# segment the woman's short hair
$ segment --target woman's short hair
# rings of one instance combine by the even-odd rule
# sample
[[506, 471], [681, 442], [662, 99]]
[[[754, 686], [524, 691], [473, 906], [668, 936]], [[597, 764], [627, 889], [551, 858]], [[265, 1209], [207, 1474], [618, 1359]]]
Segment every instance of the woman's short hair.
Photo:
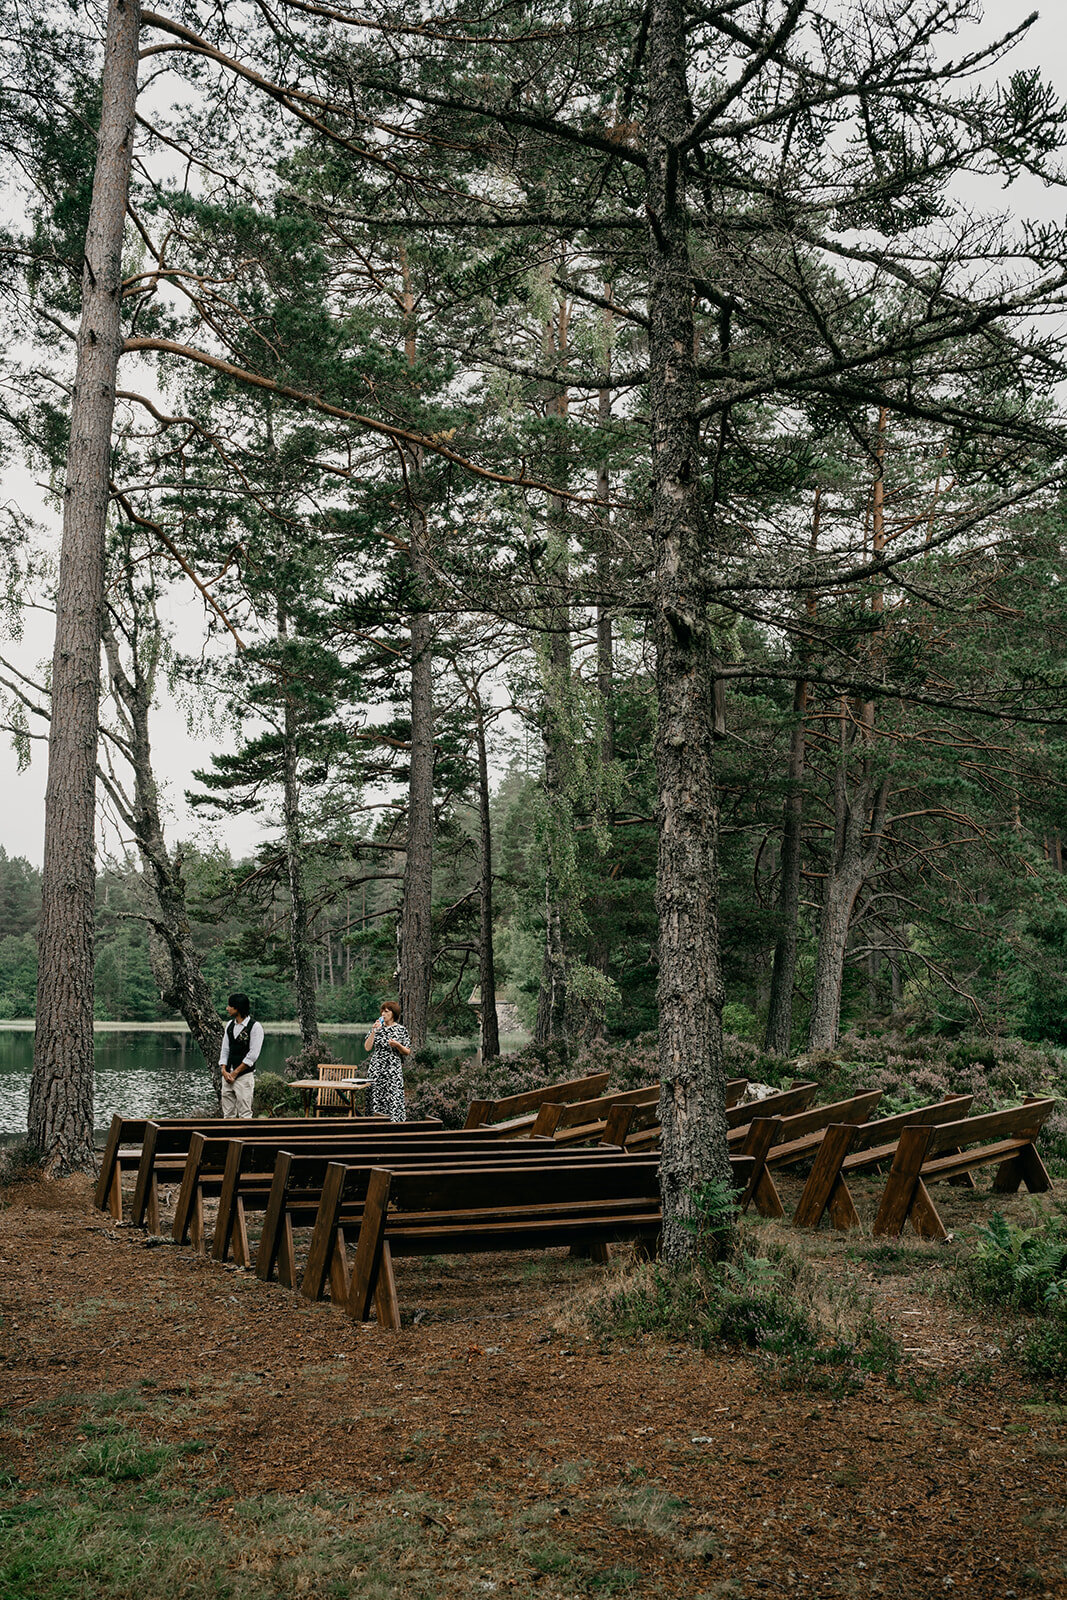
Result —
[[243, 1018], [250, 1015], [250, 999], [245, 993], [233, 993], [228, 998], [228, 1006], [232, 1008]]
[[401, 1016], [401, 1008], [399, 1002], [391, 1000], [384, 1001], [382, 1009], [387, 1010], [391, 1012], [396, 1023], [400, 1022]]

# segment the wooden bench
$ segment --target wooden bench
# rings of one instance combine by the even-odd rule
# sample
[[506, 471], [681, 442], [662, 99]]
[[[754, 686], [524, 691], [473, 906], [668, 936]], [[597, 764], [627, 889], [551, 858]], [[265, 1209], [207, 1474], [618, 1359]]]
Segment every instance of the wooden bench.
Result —
[[923, 1238], [944, 1239], [948, 1235], [929, 1194], [928, 1185], [993, 1165], [997, 1167], [992, 1186], [993, 1193], [1014, 1193], [1023, 1182], [1032, 1194], [1050, 1190], [1051, 1182], [1035, 1146], [1042, 1127], [1057, 1103], [1054, 1098], [1032, 1099], [1017, 1108], [984, 1114], [936, 1126], [908, 1124], [902, 1131], [873, 1228], [874, 1235], [899, 1235], [908, 1221]]
[[[306, 1122], [298, 1133], [291, 1130], [273, 1137], [267, 1134], [238, 1138], [194, 1135], [183, 1171], [172, 1226], [172, 1237], [179, 1246], [189, 1242], [204, 1251], [204, 1200], [218, 1196], [219, 1207], [212, 1249], [216, 1259], [225, 1261], [233, 1234], [238, 1264], [247, 1265], [245, 1210], [266, 1208], [278, 1156], [284, 1149], [290, 1157], [348, 1159], [368, 1166], [395, 1154], [425, 1161], [474, 1157], [482, 1153], [490, 1157], [502, 1151], [502, 1142], [480, 1130], [416, 1129], [414, 1124], [397, 1125], [387, 1122], [377, 1131], [348, 1132], [348, 1127], [308, 1132]], [[525, 1140], [506, 1145], [519, 1153], [513, 1159], [520, 1160], [544, 1147], [533, 1147]]]
[[873, 1170], [894, 1160], [901, 1132], [910, 1125], [935, 1125], [959, 1120], [969, 1113], [974, 1095], [949, 1096], [944, 1100], [861, 1124], [848, 1135], [838, 1129], [830, 1128], [821, 1137], [812, 1166], [793, 1217], [793, 1226], [817, 1228], [827, 1211], [835, 1228], [845, 1230], [857, 1226], [858, 1216], [847, 1182], [849, 1177]]
[[[97, 1209], [109, 1212], [117, 1220], [123, 1220], [122, 1177], [139, 1169], [145, 1135], [150, 1127], [154, 1129], [153, 1140], [157, 1139], [160, 1132], [175, 1133], [178, 1137], [175, 1148], [180, 1144], [180, 1136], [183, 1131], [187, 1138], [197, 1131], [207, 1132], [231, 1130], [235, 1127], [234, 1119], [211, 1118], [157, 1119], [130, 1119], [114, 1114], [103, 1150], [93, 1202]], [[307, 1126], [304, 1117], [253, 1119], [249, 1125], [257, 1127], [267, 1124], [275, 1128], [299, 1128]], [[366, 1122], [385, 1122], [386, 1118], [366, 1118]], [[143, 1212], [138, 1222], [145, 1220]]]
[[586, 1099], [601, 1094], [607, 1084], [609, 1072], [603, 1071], [580, 1078], [559, 1082], [493, 1101], [482, 1099], [471, 1101], [464, 1126], [465, 1131], [493, 1125], [500, 1134], [507, 1137], [525, 1133], [532, 1127], [541, 1106], [549, 1102], [565, 1103], [574, 1100]]
[[[150, 1122], [146, 1125], [136, 1169], [136, 1178], [129, 1219], [135, 1226], [147, 1226], [153, 1232], [159, 1232], [158, 1186], [160, 1182], [181, 1182], [193, 1140], [210, 1139], [228, 1140], [240, 1134], [246, 1141], [278, 1144], [288, 1139], [324, 1138], [322, 1127], [304, 1118], [294, 1119], [221, 1119], [193, 1127]], [[422, 1123], [394, 1124], [384, 1117], [345, 1120], [343, 1126], [346, 1137], [379, 1132], [399, 1126], [416, 1131], [439, 1131], [442, 1126], [439, 1119], [428, 1119]]]
[[[729, 1134], [743, 1140], [753, 1118], [792, 1114], [805, 1109], [813, 1102], [818, 1089], [817, 1082], [798, 1081], [760, 1101], [742, 1104], [739, 1095], [733, 1103], [727, 1096], [726, 1118]], [[613, 1121], [605, 1126], [604, 1141], [624, 1145], [628, 1151], [640, 1151], [655, 1147], [661, 1139], [661, 1126], [658, 1114], [650, 1117], [645, 1107], [636, 1107], [628, 1119], [623, 1105], [611, 1114]], [[737, 1079], [726, 1086], [732, 1089]], [[743, 1086], [747, 1086], [745, 1080], [739, 1080]]]
[[[656, 1084], [568, 1104], [547, 1104], [541, 1108], [531, 1132], [531, 1138], [552, 1138], [558, 1143], [576, 1143], [597, 1139], [618, 1147], [623, 1146], [630, 1132], [635, 1133], [659, 1125], [658, 1106], [661, 1086]], [[748, 1079], [730, 1080], [726, 1087], [727, 1107], [735, 1106], [747, 1087]]]
[[[552, 1172], [550, 1186], [539, 1169], [497, 1169], [488, 1175], [444, 1170], [433, 1173], [394, 1173], [378, 1167], [370, 1173], [346, 1300], [347, 1313], [358, 1321], [368, 1320], [373, 1302], [380, 1327], [399, 1329], [400, 1315], [392, 1266], [393, 1254], [440, 1254], [510, 1250], [634, 1240], [654, 1246], [661, 1230], [658, 1164], [655, 1157], [619, 1157], [607, 1163], [576, 1163]], [[746, 1157], [732, 1159], [735, 1185], [743, 1189], [753, 1164]]]
[[656, 1083], [635, 1089], [567, 1103], [547, 1102], [539, 1109], [531, 1131], [531, 1139], [551, 1139], [558, 1143], [575, 1143], [599, 1137], [603, 1134], [608, 1113], [617, 1106], [654, 1106], [659, 1103], [660, 1085]]
[[[510, 1143], [504, 1148], [498, 1143], [429, 1153], [410, 1151], [384, 1152], [378, 1160], [344, 1153], [314, 1156], [279, 1152], [265, 1206], [257, 1194], [250, 1201], [265, 1210], [256, 1258], [256, 1275], [263, 1281], [270, 1281], [276, 1269], [283, 1284], [295, 1288], [294, 1229], [313, 1228], [302, 1289], [309, 1298], [320, 1298], [328, 1276], [337, 1299], [337, 1273], [345, 1271], [344, 1229], [359, 1229], [369, 1171], [376, 1165], [387, 1165], [390, 1170], [438, 1170], [443, 1167], [485, 1172], [504, 1167], [538, 1168], [549, 1183], [551, 1172], [567, 1165], [618, 1159], [618, 1152], [577, 1150], [572, 1147], [536, 1146]], [[220, 1200], [220, 1224], [226, 1213], [225, 1203]]]
[[784, 1217], [785, 1211], [772, 1175], [772, 1168], [791, 1166], [819, 1147], [827, 1127], [833, 1123], [862, 1124], [876, 1108], [882, 1098], [882, 1090], [860, 1092], [840, 1101], [810, 1107], [786, 1116], [753, 1117], [748, 1126], [732, 1130], [728, 1136], [729, 1146], [754, 1157], [759, 1169], [752, 1191], [745, 1199], [743, 1209], [752, 1201], [761, 1215], [776, 1218]]

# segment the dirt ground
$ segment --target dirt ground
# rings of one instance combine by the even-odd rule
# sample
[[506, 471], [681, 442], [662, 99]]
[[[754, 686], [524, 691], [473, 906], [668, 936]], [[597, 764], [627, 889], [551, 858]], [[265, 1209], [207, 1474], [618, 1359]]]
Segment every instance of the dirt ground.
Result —
[[[86, 1182], [13, 1185], [0, 1212], [0, 1450], [6, 1529], [38, 1516], [43, 1536], [24, 1545], [7, 1593], [44, 1599], [113, 1593], [262, 1596], [290, 1593], [579, 1595], [940, 1597], [953, 1591], [980, 1600], [1067, 1594], [1067, 1408], [1030, 1387], [1003, 1356], [994, 1326], [924, 1291], [920, 1276], [852, 1262], [908, 1354], [904, 1382], [873, 1376], [858, 1393], [790, 1392], [751, 1356], [710, 1356], [648, 1340], [599, 1342], [561, 1320], [561, 1309], [607, 1269], [559, 1253], [397, 1262], [400, 1305], [416, 1319], [396, 1335], [353, 1324], [338, 1312], [120, 1225], [92, 1210]], [[153, 1541], [164, 1538], [133, 1470], [120, 1507], [114, 1466], [103, 1501], [86, 1487], [90, 1451], [121, 1436], [158, 1453], [153, 1504], [172, 1530], [179, 1497], [195, 1502], [198, 1532], [152, 1584]], [[85, 1554], [105, 1518], [122, 1516], [124, 1565], [110, 1587]], [[46, 1546], [80, 1507], [89, 1507], [68, 1552], [50, 1561]], [[818, 1247], [829, 1271], [845, 1261], [846, 1243], [820, 1235]], [[193, 1545], [238, 1526], [254, 1532], [241, 1545]], [[267, 1504], [278, 1520], [303, 1506], [302, 1522], [264, 1533]]]

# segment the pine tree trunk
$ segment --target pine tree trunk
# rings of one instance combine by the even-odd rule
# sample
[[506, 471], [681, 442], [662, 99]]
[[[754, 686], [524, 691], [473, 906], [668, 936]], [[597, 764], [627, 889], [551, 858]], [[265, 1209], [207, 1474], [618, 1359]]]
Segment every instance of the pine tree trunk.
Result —
[[415, 1046], [426, 1043], [432, 975], [432, 913], [434, 726], [433, 691], [433, 628], [429, 613], [421, 610], [411, 618], [411, 717], [406, 849], [400, 929], [399, 997], [403, 1010], [403, 1019]]
[[[310, 922], [305, 879], [304, 845], [300, 814], [300, 794], [298, 770], [299, 738], [296, 713], [290, 697], [286, 694], [284, 711], [283, 817], [290, 907], [289, 919], [291, 956], [294, 973], [297, 1010], [303, 1051], [310, 1067], [312, 1055], [325, 1057], [318, 1031], [316, 967], [310, 937]], [[279, 632], [285, 634], [284, 617], [280, 621]]]
[[692, 1261], [700, 1245], [691, 1225], [699, 1220], [696, 1191], [709, 1180], [729, 1181], [721, 1020], [723, 999], [717, 916], [717, 800], [713, 776], [714, 678], [701, 571], [711, 552], [702, 517], [692, 296], [682, 167], [674, 146], [686, 128], [685, 24], [682, 0], [652, 0], [647, 45], [648, 75], [649, 355], [653, 474], [652, 527], [656, 545], [655, 626], [658, 720], [656, 741], [659, 847], [656, 905], [659, 919], [659, 1056], [661, 1073], [663, 1256], [673, 1266]]
[[[851, 788], [848, 781], [847, 753], [843, 747], [835, 782], [835, 841], [825, 880], [814, 980], [808, 1042], [810, 1050], [833, 1050], [838, 1039], [845, 956], [852, 914], [861, 889], [877, 863], [888, 792], [888, 782], [874, 783], [869, 758], [865, 758], [858, 782]], [[867, 708], [872, 721], [874, 708]]]
[[481, 1003], [481, 1044], [483, 1061], [500, 1055], [493, 936], [493, 870], [489, 780], [483, 706], [479, 695], [476, 701], [476, 730], [478, 770], [480, 888], [479, 893], [479, 984]]
[[117, 642], [110, 626], [105, 626], [104, 639], [113, 693], [124, 710], [134, 782], [133, 811], [122, 813], [134, 836], [140, 856], [151, 923], [149, 950], [152, 969], [163, 1004], [181, 1013], [207, 1064], [216, 1101], [220, 1100], [222, 1079], [219, 1064], [223, 1025], [193, 945], [180, 857], [171, 857], [165, 843], [151, 751], [150, 725], [153, 673], [145, 664], [135, 623], [132, 640], [132, 677], [122, 668]]
[[764, 1049], [780, 1054], [788, 1054], [791, 1047], [793, 995], [797, 954], [803, 814], [803, 785], [805, 762], [805, 734], [804, 717], [807, 700], [807, 681], [798, 678], [794, 687], [793, 711], [795, 720], [791, 735], [787, 772], [788, 791], [783, 806], [783, 833], [778, 910], [779, 932], [775, 947]]
[[[568, 942], [568, 897], [571, 891], [573, 842], [571, 798], [567, 791], [567, 770], [571, 757], [568, 718], [571, 692], [570, 589], [569, 537], [563, 500], [550, 495], [548, 509], [547, 600], [541, 611], [547, 629], [542, 650], [541, 734], [543, 751], [546, 842], [545, 927], [542, 968], [534, 1033], [536, 1044], [568, 1041], [567, 972]], [[550, 361], [567, 348], [567, 311], [561, 304], [557, 318], [545, 327], [545, 354]], [[566, 389], [550, 394], [546, 407], [547, 414], [566, 417], [570, 403]], [[565, 476], [565, 463], [557, 456], [553, 481], [562, 482]]]
[[[413, 499], [413, 485], [417, 485], [422, 465], [418, 450], [406, 452], [406, 483], [409, 499], [410, 555], [415, 606], [410, 623], [410, 677], [411, 711], [406, 849], [399, 934], [398, 984], [404, 1023], [415, 1047], [425, 1044], [428, 1032], [433, 965], [432, 911], [434, 756], [433, 650], [434, 632], [429, 603], [431, 576], [425, 548], [426, 532], [422, 507]], [[401, 247], [400, 256], [406, 317], [405, 355], [409, 367], [414, 367], [416, 356], [414, 297], [406, 254]]]
[[71, 429], [66, 462], [63, 526], [52, 675], [52, 705], [46, 802], [34, 1064], [28, 1112], [28, 1136], [52, 1173], [93, 1165], [93, 1022], [96, 772], [109, 468], [118, 362], [122, 347], [121, 308], [122, 246], [135, 127], [140, 0], [109, 0], [96, 165], [87, 233]]

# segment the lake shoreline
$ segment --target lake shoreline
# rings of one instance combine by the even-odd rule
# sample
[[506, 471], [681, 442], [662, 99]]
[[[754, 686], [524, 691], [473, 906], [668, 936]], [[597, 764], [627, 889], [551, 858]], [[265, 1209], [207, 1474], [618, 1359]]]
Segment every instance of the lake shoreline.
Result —
[[[123, 1032], [146, 1032], [189, 1033], [188, 1023], [181, 1019], [170, 1021], [147, 1022], [94, 1020], [94, 1033]], [[369, 1029], [370, 1023], [325, 1023], [319, 1025], [319, 1035], [365, 1034]], [[0, 1019], [0, 1031], [35, 1032], [36, 1024], [35, 1018]], [[265, 1022], [265, 1028], [275, 1033], [300, 1036], [300, 1023], [294, 1019]]]

